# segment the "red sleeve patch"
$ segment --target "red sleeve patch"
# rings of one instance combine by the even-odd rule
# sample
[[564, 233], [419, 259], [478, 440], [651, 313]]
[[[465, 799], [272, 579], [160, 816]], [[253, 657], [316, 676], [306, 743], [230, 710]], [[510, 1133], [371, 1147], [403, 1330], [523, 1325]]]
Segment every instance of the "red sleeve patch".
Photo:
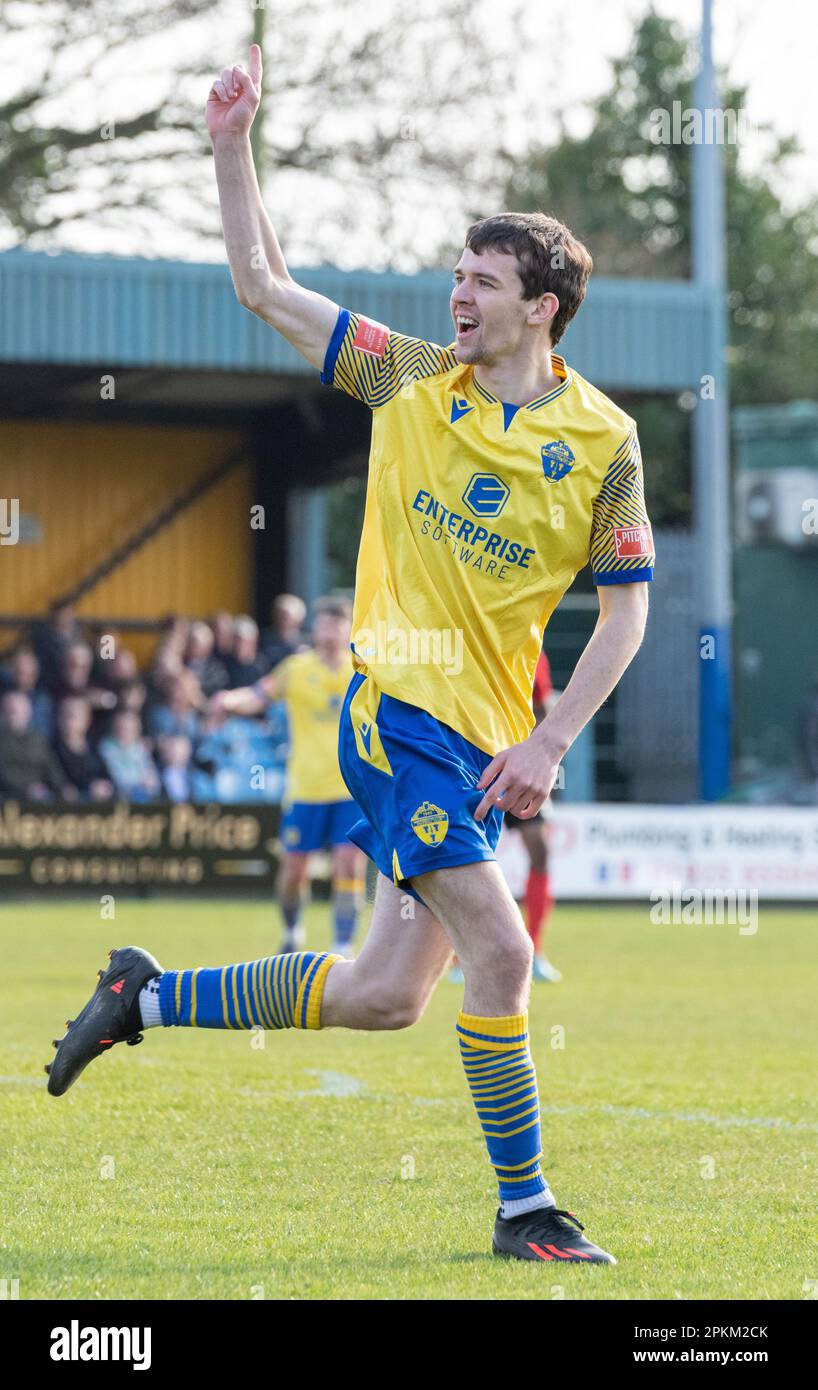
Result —
[[357, 350], [380, 358], [384, 356], [389, 338], [389, 329], [383, 325], [369, 319], [361, 317], [352, 345]]
[[617, 559], [631, 558], [653, 554], [651, 529], [649, 525], [639, 525], [631, 527], [613, 527], [613, 535]]

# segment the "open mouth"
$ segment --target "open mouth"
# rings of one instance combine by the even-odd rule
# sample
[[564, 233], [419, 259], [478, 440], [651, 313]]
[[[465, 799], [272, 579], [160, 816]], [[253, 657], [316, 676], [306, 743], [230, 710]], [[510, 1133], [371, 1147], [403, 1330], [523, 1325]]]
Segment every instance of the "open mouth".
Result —
[[455, 314], [455, 322], [457, 341], [463, 343], [470, 341], [475, 336], [479, 326], [476, 320], [467, 315], [459, 314]]

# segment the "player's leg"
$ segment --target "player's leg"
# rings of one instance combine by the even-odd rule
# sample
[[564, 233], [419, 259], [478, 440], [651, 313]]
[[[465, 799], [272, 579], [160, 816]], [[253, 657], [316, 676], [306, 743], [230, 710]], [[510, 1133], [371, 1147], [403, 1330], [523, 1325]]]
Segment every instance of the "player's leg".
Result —
[[532, 947], [513, 897], [495, 860], [460, 865], [412, 876], [412, 885], [436, 915], [457, 954], [465, 976], [464, 1005], [457, 1024], [462, 1060], [491, 1160], [497, 1174], [501, 1206], [495, 1226], [493, 1248], [497, 1254], [526, 1259], [613, 1262], [612, 1257], [583, 1238], [580, 1225], [571, 1214], [558, 1210], [540, 1166], [541, 1133], [537, 1079], [529, 1047], [527, 1010]]
[[330, 971], [325, 985], [321, 1013], [321, 1026], [379, 1030], [408, 1027], [420, 1017], [435, 987], [451, 958], [450, 941], [437, 919], [428, 908], [379, 873], [371, 923], [364, 945], [356, 960], [340, 962]]
[[329, 953], [299, 952], [248, 963], [207, 969], [163, 972], [160, 981], [159, 1013], [143, 1018], [142, 1026], [156, 1024], [218, 1028], [324, 1028], [334, 1026], [365, 1030], [389, 1030], [408, 1027], [418, 1019], [451, 956], [450, 940], [430, 910], [380, 873], [370, 929], [359, 958], [350, 961]]
[[529, 859], [529, 868], [525, 896], [526, 924], [534, 949], [532, 977], [537, 982], [557, 982], [562, 978], [560, 972], [549, 961], [542, 946], [548, 927], [548, 923], [553, 906], [548, 863], [549, 848], [548, 841], [549, 829], [547, 821], [540, 816], [529, 820], [519, 820], [518, 825]]
[[302, 949], [306, 942], [306, 932], [302, 921], [309, 871], [309, 852], [286, 850], [282, 856], [278, 874], [277, 895], [284, 922], [284, 934], [281, 948], [284, 953]]
[[[57, 1055], [48, 1070], [50, 1094], [62, 1095], [89, 1062], [120, 1041], [141, 1042], [141, 1029], [165, 1025], [236, 1030], [342, 1026], [359, 1029], [395, 1029], [409, 1026], [421, 1013], [452, 952], [447, 938], [430, 911], [380, 876], [370, 933], [358, 961], [349, 961], [330, 954], [304, 951], [221, 967], [163, 971], [157, 961], [141, 948], [129, 947], [111, 952], [109, 969], [101, 971], [96, 991], [61, 1040], [55, 1040]], [[324, 1001], [325, 987], [332, 984]]]
[[555, 1202], [540, 1168], [541, 1146], [536, 1078], [528, 1044], [527, 1014], [532, 948], [518, 909], [496, 860], [443, 869], [413, 877], [413, 885], [438, 917], [456, 953], [465, 977], [464, 1003], [457, 1026], [462, 1058], [491, 1158], [497, 1172], [503, 1213], [510, 1216]]

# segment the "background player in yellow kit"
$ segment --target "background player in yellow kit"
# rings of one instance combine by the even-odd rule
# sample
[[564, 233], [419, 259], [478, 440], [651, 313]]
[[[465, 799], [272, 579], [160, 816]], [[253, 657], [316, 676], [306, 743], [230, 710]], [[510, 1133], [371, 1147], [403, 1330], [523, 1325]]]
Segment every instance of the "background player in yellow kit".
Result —
[[[502, 214], [470, 226], [455, 271], [450, 304], [456, 339], [450, 347], [401, 335], [294, 282], [259, 194], [248, 133], [260, 100], [261, 52], [254, 44], [249, 69], [227, 67], [211, 89], [207, 109], [227, 252], [238, 300], [284, 336], [330, 383], [370, 407], [373, 419], [367, 502], [357, 570], [353, 636], [355, 670], [341, 715], [339, 759], [361, 815], [349, 833], [380, 870], [370, 932], [356, 961], [307, 951], [215, 968], [164, 970], [141, 948], [117, 950], [89, 1003], [61, 1041], [50, 1069], [49, 1090], [61, 1095], [90, 1060], [145, 1027], [390, 1029], [415, 1022], [455, 951], [465, 974], [465, 993], [456, 1033], [467, 1080], [500, 1188], [491, 1248], [500, 1256], [532, 1261], [614, 1263], [614, 1257], [585, 1238], [578, 1218], [558, 1206], [543, 1174], [538, 1086], [527, 1033], [532, 944], [494, 856], [503, 812], [532, 817], [549, 797], [562, 756], [618, 682], [643, 640], [653, 556], [635, 422], [553, 350], [582, 303], [592, 266], [590, 254], [562, 223], [543, 214]], [[579, 570], [590, 563], [599, 598], [599, 621], [556, 707], [534, 728], [531, 687], [547, 621]]]
[[353, 671], [349, 649], [351, 606], [344, 598], [323, 598], [315, 604], [311, 649], [288, 656], [254, 686], [219, 692], [213, 698], [212, 707], [225, 713], [248, 715], [261, 714], [274, 699], [286, 702], [290, 737], [286, 792], [280, 835], [283, 851], [278, 883], [278, 895], [285, 927], [282, 952], [297, 951], [307, 943], [302, 916], [308, 881], [310, 854], [328, 848], [332, 853], [334, 953], [351, 956], [364, 882], [365, 857], [347, 837], [359, 814], [340, 774], [337, 748], [340, 711]]

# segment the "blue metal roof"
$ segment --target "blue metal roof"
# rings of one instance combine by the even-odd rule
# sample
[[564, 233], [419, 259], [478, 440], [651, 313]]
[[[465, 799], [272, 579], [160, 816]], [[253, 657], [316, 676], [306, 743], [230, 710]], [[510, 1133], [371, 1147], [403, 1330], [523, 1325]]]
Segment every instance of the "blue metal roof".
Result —
[[[90, 364], [302, 374], [313, 371], [284, 340], [237, 303], [227, 265], [14, 250], [0, 254], [0, 361], [66, 364]], [[708, 368], [704, 363], [710, 302], [706, 292], [689, 282], [620, 280], [592, 279], [585, 305], [560, 346], [573, 366], [597, 385], [624, 390], [677, 390], [694, 385]], [[298, 282], [402, 332], [446, 343], [452, 339], [448, 303], [451, 280], [447, 271], [424, 271], [410, 276], [391, 272], [349, 271], [328, 266], [292, 271]]]

